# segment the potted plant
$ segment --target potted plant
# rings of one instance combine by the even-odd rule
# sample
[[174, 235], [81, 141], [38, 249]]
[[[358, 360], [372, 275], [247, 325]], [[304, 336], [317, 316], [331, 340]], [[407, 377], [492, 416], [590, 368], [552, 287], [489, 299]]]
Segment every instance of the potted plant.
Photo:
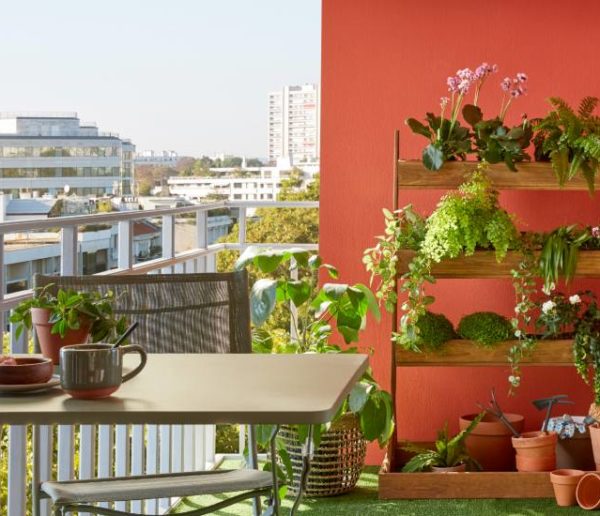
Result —
[[50, 358], [56, 366], [59, 362], [60, 350], [62, 346], [87, 342], [90, 336], [93, 342], [110, 341], [126, 329], [126, 320], [124, 316], [118, 318], [114, 315], [113, 308], [114, 295], [112, 290], [105, 294], [97, 292], [77, 292], [73, 290], [58, 289], [55, 296], [52, 291], [53, 284], [39, 289], [33, 297], [20, 303], [12, 312], [10, 322], [17, 324], [16, 334], [18, 339], [25, 327], [31, 330], [34, 326], [43, 356]]
[[[236, 270], [252, 265], [259, 274], [276, 276], [257, 279], [252, 286], [250, 297], [251, 316], [254, 327], [253, 347], [256, 352], [271, 353], [350, 353], [358, 351], [352, 344], [358, 342], [360, 333], [365, 327], [368, 312], [378, 319], [380, 315], [376, 299], [368, 287], [361, 284], [319, 283], [319, 273], [324, 272], [332, 279], [338, 279], [338, 272], [333, 266], [323, 263], [319, 255], [310, 255], [305, 249], [261, 250], [250, 246], [236, 262]], [[353, 488], [363, 467], [367, 441], [378, 441], [382, 448], [392, 435], [394, 429], [392, 400], [389, 393], [381, 389], [368, 371], [345, 400], [334, 421], [328, 426], [316, 427], [314, 434], [315, 453], [312, 463], [307, 492], [308, 496], [324, 496], [343, 493]], [[283, 427], [279, 439], [280, 458], [285, 468], [287, 477], [295, 479], [290, 484], [293, 492], [297, 487], [298, 475], [292, 464], [301, 464], [300, 444], [307, 435], [306, 426]], [[272, 428], [268, 426], [260, 429], [258, 433], [261, 444], [267, 444]], [[290, 266], [297, 278], [290, 278]], [[341, 337], [345, 345], [335, 343]]]
[[450, 438], [448, 432], [448, 423], [439, 431], [435, 445], [435, 449], [424, 448], [410, 443], [403, 445], [402, 449], [410, 453], [416, 454], [403, 466], [402, 471], [410, 473], [414, 472], [431, 471], [435, 473], [456, 472], [463, 472], [468, 469], [466, 468], [480, 470], [481, 468], [477, 461], [471, 457], [467, 451], [465, 440], [485, 415], [484, 411], [474, 418], [467, 428], [464, 429], [455, 436]]

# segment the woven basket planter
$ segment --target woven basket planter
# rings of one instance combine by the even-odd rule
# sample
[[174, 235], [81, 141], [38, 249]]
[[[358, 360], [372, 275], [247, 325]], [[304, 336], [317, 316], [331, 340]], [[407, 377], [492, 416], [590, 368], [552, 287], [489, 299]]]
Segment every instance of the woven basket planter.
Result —
[[[351, 491], [355, 487], [364, 465], [367, 444], [361, 433], [357, 418], [352, 414], [346, 414], [339, 420], [333, 423], [328, 431], [322, 435], [321, 443], [315, 452], [311, 464], [305, 495], [309, 497], [322, 497], [338, 495]], [[282, 426], [278, 435], [284, 443], [291, 459], [294, 474], [293, 485], [289, 486], [288, 494], [293, 495], [297, 493], [302, 464], [301, 445], [298, 440], [297, 431], [287, 426]]]

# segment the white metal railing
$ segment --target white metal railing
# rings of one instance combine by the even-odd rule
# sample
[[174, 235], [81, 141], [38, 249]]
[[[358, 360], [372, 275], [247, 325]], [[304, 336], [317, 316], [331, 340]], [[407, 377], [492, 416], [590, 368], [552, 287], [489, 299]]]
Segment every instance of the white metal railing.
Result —
[[[254, 208], [318, 208], [318, 201], [222, 201], [178, 208], [133, 211], [0, 223], [0, 335], [4, 335], [8, 313], [20, 302], [32, 296], [31, 289], [5, 295], [5, 252], [4, 235], [60, 227], [61, 275], [78, 274], [78, 226], [108, 224], [118, 224], [118, 251], [117, 268], [100, 273], [104, 275], [125, 274], [215, 272], [217, 254], [224, 250], [243, 250], [250, 245], [273, 247], [293, 246], [316, 250], [318, 244], [302, 244], [246, 243], [246, 210]], [[72, 425], [35, 427], [17, 426], [8, 427], [8, 459], [3, 461], [0, 447], [0, 465], [8, 463], [8, 481], [6, 486], [0, 486], [0, 500], [6, 494], [6, 505], [0, 503], [0, 516], [24, 516], [32, 510], [27, 500], [36, 498], [32, 485], [47, 479], [90, 478], [96, 476], [119, 476], [197, 470], [213, 467], [218, 459], [215, 450], [215, 427], [191, 425]], [[134, 264], [132, 222], [149, 218], [162, 218], [162, 258]], [[238, 209], [239, 238], [237, 243], [208, 243], [208, 212], [223, 208]], [[181, 253], [175, 253], [176, 216], [186, 214], [196, 214], [195, 248]], [[131, 510], [153, 514], [167, 511], [172, 500], [132, 501]], [[28, 336], [25, 332], [17, 339], [14, 325], [10, 325], [8, 335], [10, 353], [28, 353]], [[36, 433], [38, 447], [33, 454], [32, 472], [28, 471], [27, 453], [32, 433]], [[50, 504], [45, 500], [41, 505], [41, 515], [50, 516]], [[120, 503], [114, 507], [125, 511], [127, 505]], [[240, 453], [243, 447], [243, 429], [240, 438]]]

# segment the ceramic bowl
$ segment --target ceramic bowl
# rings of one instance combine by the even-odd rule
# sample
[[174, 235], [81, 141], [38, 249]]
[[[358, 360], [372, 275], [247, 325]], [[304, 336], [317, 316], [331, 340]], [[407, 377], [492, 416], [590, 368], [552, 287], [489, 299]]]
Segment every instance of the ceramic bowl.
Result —
[[54, 367], [51, 359], [38, 357], [20, 357], [16, 359], [17, 365], [0, 365], [0, 385], [33, 384], [44, 383], [50, 380], [54, 371]]

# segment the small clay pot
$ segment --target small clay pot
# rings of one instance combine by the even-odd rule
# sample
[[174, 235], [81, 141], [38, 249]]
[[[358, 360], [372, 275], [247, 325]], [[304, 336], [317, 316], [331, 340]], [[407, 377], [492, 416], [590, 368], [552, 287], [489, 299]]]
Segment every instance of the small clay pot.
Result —
[[556, 501], [558, 506], [571, 506], [576, 505], [576, 489], [580, 479], [584, 476], [585, 472], [580, 470], [570, 469], [560, 469], [551, 472], [550, 479], [552, 483]]
[[[593, 456], [589, 429], [587, 427], [584, 433], [576, 431], [572, 437], [559, 438], [557, 443], [556, 454], [557, 469], [573, 469], [587, 471], [592, 471], [596, 469]], [[584, 416], [572, 416], [573, 421], [579, 424], [583, 424]]]
[[589, 426], [589, 430], [593, 453], [596, 470], [600, 472], [600, 427], [597, 423], [593, 425]]
[[512, 437], [512, 444], [516, 451], [516, 466], [518, 471], [523, 472], [534, 472], [551, 471], [556, 469], [556, 450], [557, 434], [554, 432], [544, 432], [536, 431], [523, 433], [520, 437]]
[[41, 384], [49, 381], [53, 374], [54, 368], [51, 360], [47, 358], [31, 357], [20, 357], [15, 359], [17, 365], [0, 365], [0, 384], [5, 385], [28, 384]]
[[456, 466], [450, 467], [442, 467], [432, 466], [432, 472], [437, 473], [463, 472], [467, 471], [466, 470], [466, 464], [461, 464]]
[[[468, 454], [481, 465], [483, 471], [515, 471], [515, 456], [511, 441], [512, 432], [493, 414], [486, 413], [481, 422], [477, 424], [465, 441]], [[517, 414], [505, 414], [505, 416], [518, 433], [522, 431], [524, 424], [524, 417]], [[460, 418], [459, 422], [460, 430], [465, 430], [478, 414], [468, 414]]]
[[53, 323], [48, 322], [51, 314], [50, 309], [36, 308], [31, 308], [32, 323], [35, 328], [41, 351], [43, 356], [51, 359], [54, 365], [59, 365], [60, 350], [63, 346], [77, 344], [82, 344], [87, 342], [90, 334], [91, 323], [82, 321], [79, 330], [67, 330], [64, 339], [58, 334], [52, 334], [51, 330]]
[[600, 508], [600, 474], [594, 472], [592, 473], [588, 473], [581, 477], [576, 489], [576, 498], [580, 507], [587, 510], [594, 510]]

